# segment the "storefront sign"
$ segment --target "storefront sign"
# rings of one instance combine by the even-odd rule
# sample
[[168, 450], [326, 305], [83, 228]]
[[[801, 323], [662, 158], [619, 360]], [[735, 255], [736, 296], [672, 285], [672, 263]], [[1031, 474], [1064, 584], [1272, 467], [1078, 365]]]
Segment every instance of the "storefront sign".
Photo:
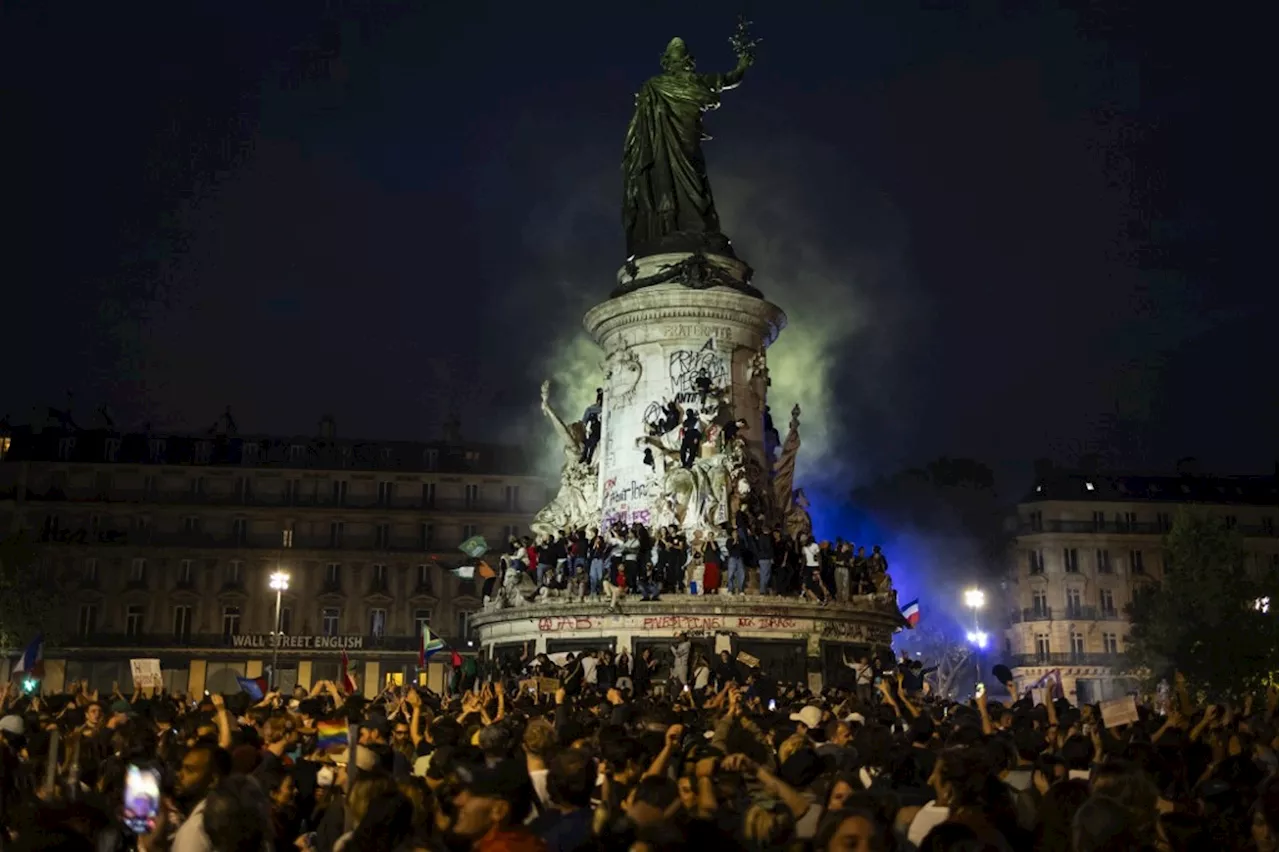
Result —
[[[359, 650], [364, 648], [365, 637], [361, 635], [317, 636], [287, 636], [280, 636], [279, 648], [284, 649], [315, 650]], [[275, 647], [275, 634], [242, 634], [231, 637], [231, 645], [236, 648], [259, 649], [271, 649]]]

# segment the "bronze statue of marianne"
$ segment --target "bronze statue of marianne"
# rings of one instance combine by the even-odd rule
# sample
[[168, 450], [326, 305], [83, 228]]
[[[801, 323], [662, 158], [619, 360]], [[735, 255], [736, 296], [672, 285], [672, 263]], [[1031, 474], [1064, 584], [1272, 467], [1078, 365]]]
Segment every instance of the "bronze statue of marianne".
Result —
[[707, 175], [701, 143], [704, 139], [702, 114], [719, 106], [721, 92], [738, 86], [754, 59], [755, 42], [747, 36], [748, 21], [741, 19], [731, 41], [738, 59], [736, 67], [728, 73], [699, 74], [682, 38], [672, 38], [661, 59], [662, 73], [645, 81], [636, 97], [636, 109], [626, 134], [623, 159], [624, 198], [623, 217], [629, 257], [638, 257], [667, 252], [697, 252], [734, 256], [728, 240], [722, 233]]

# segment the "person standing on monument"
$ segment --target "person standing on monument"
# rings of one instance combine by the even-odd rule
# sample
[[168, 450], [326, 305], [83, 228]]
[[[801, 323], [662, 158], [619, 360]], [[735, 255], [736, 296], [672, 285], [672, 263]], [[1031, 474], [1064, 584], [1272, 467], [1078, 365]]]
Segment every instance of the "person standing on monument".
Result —
[[682, 466], [686, 469], [691, 469], [698, 456], [703, 434], [700, 427], [700, 422], [697, 415], [693, 409], [687, 409], [684, 423], [681, 428], [680, 458]]
[[770, 584], [774, 555], [774, 535], [767, 532], [762, 528], [758, 528], [754, 536], [752, 548], [755, 555], [759, 571], [759, 590], [761, 595], [768, 595], [772, 593]]
[[727, 595], [740, 595], [744, 592], [745, 582], [744, 551], [743, 543], [737, 531], [730, 531], [726, 523], [723, 528], [727, 535], [726, 546], [727, 558], [726, 564], [727, 568]]

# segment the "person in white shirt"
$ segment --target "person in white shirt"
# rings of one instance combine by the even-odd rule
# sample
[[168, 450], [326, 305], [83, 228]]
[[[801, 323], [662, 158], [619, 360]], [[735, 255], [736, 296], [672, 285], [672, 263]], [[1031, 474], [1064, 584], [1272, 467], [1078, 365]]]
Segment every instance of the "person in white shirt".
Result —
[[580, 660], [584, 673], [584, 682], [591, 685], [597, 685], [597, 669], [599, 662], [596, 656], [596, 652], [592, 650], [584, 653]]

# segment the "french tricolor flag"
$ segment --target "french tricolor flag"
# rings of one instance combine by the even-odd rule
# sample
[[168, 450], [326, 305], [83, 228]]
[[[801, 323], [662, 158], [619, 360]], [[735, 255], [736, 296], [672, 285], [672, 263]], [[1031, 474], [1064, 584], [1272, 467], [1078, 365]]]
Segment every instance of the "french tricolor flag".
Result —
[[32, 677], [39, 678], [43, 676], [43, 650], [44, 640], [41, 633], [25, 650], [13, 669], [10, 675], [15, 676], [22, 674]]
[[920, 618], [920, 612], [919, 599], [917, 598], [904, 605], [901, 609], [901, 614], [907, 623], [909, 628], [913, 629], [918, 625]]

